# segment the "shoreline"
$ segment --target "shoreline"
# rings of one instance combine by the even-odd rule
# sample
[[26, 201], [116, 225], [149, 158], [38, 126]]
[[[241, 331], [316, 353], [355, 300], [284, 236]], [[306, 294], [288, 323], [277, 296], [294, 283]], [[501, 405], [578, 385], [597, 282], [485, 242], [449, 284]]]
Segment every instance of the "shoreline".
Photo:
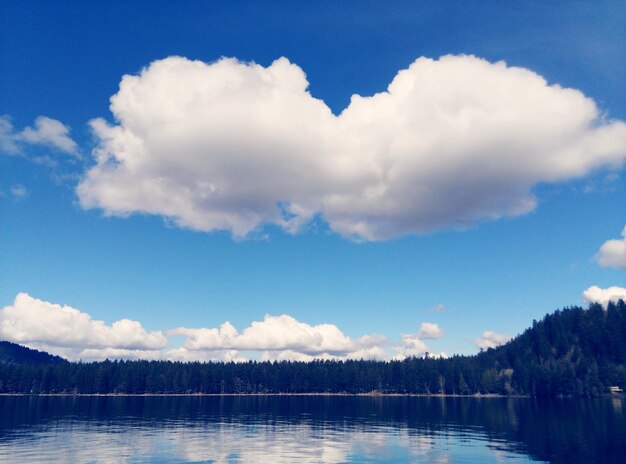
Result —
[[[392, 393], [369, 392], [359, 393], [339, 393], [317, 392], [309, 392], [307, 393], [89, 393], [0, 393], [0, 397], [86, 397], [124, 398], [129, 397], [142, 398], [177, 397], [351, 397], [374, 398], [410, 397], [431, 398], [470, 398], [474, 399], [491, 398], [536, 398], [530, 395], [514, 394], [516, 395], [488, 394], [473, 394], [469, 395], [455, 394]], [[562, 396], [548, 397], [553, 399], [576, 398], [609, 398], [620, 399], [625, 398], [626, 394], [609, 393], [591, 397], [585, 396]]]
[[363, 393], [342, 393], [312, 392], [310, 393], [134, 393], [94, 393], [90, 394], [80, 393], [0, 393], [0, 396], [15, 397], [21, 396], [26, 397], [367, 397], [372, 398], [395, 397], [414, 397], [437, 398], [531, 398], [527, 395], [476, 394], [469, 395], [453, 394], [427, 394], [393, 393], [367, 392]]

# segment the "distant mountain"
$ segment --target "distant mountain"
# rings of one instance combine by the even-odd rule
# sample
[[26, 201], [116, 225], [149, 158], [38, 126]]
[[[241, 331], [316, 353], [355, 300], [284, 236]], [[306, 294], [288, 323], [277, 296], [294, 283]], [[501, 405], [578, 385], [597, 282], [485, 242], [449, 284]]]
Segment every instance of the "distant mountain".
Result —
[[57, 364], [67, 362], [67, 361], [60, 357], [49, 354], [48, 353], [32, 349], [10, 342], [4, 341], [0, 341], [0, 363], [21, 364]]
[[161, 361], [109, 361], [89, 363], [69, 363], [60, 358], [5, 342], [0, 342], [0, 393], [167, 393], [233, 393], [237, 394], [290, 393], [352, 393], [443, 394], [467, 395], [483, 394], [546, 396], [595, 396], [608, 393], [611, 387], [626, 388], [626, 302], [610, 303], [606, 309], [594, 303], [587, 309], [573, 306], [548, 315], [505, 345], [470, 356], [411, 358], [400, 361], [367, 361], [363, 360], [298, 362], [188, 363]]

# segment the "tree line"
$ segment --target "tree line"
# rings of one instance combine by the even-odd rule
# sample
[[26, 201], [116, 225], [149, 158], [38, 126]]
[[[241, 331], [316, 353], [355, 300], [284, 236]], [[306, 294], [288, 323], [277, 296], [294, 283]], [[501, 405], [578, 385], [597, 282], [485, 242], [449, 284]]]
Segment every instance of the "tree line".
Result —
[[458, 395], [489, 394], [547, 396], [595, 396], [606, 393], [611, 385], [626, 388], [626, 303], [609, 303], [607, 309], [595, 303], [585, 309], [578, 307], [565, 308], [549, 315], [506, 344], [471, 356], [454, 356], [449, 358], [413, 357], [401, 361], [333, 360], [265, 362], [251, 361], [245, 363], [145, 361], [66, 362], [51, 358], [49, 362], [17, 362], [14, 353], [11, 359], [4, 357], [0, 348], [0, 393], [159, 394], [203, 393], [208, 394], [319, 393], [366, 393], [371, 392], [409, 394], [454, 394]]

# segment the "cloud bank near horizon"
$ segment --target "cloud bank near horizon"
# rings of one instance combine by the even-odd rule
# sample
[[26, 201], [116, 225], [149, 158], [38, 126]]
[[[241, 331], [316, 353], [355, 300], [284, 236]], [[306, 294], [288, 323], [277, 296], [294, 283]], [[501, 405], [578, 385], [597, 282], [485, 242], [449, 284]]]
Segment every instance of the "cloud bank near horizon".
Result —
[[540, 183], [557, 183], [584, 176], [601, 167], [620, 167], [626, 156], [626, 123], [608, 120], [591, 99], [576, 90], [548, 84], [543, 77], [529, 70], [471, 56], [444, 56], [437, 60], [420, 57], [406, 69], [399, 71], [386, 90], [371, 96], [353, 95], [349, 106], [338, 115], [309, 93], [307, 77], [301, 68], [282, 57], [267, 67], [225, 58], [211, 64], [175, 56], [153, 62], [137, 75], [125, 75], [110, 105], [115, 124], [97, 118], [90, 123], [98, 143], [93, 153], [95, 164], [85, 174], [76, 190], [83, 208], [99, 208], [107, 215], [124, 216], [136, 213], [159, 215], [182, 227], [209, 232], [223, 229], [242, 239], [268, 223], [292, 233], [302, 230], [314, 217], [322, 217], [337, 234], [357, 240], [373, 241], [449, 228], [463, 228], [484, 220], [526, 214], [537, 206], [532, 187]]
[[93, 320], [90, 315], [71, 307], [51, 303], [32, 297], [26, 293], [19, 293], [12, 304], [4, 307], [0, 312], [0, 338], [5, 340], [30, 346], [73, 359], [89, 359], [81, 356], [84, 352], [93, 353], [104, 351], [132, 354], [147, 353], [164, 348], [169, 344], [163, 332], [147, 332], [139, 322], [126, 319], [119, 320], [108, 326], [103, 321]]
[[[295, 359], [308, 359], [316, 356], [324, 358], [351, 358], [384, 359], [387, 355], [382, 347], [387, 344], [387, 338], [376, 335], [365, 335], [354, 341], [333, 324], [322, 324], [314, 326], [300, 322], [288, 315], [273, 316], [265, 315], [263, 321], [256, 321], [240, 333], [227, 321], [218, 328], [188, 328], [182, 327], [168, 331], [168, 335], [182, 335], [188, 338], [182, 347], [190, 351], [203, 350], [228, 349], [242, 351], [262, 351], [264, 359], [284, 359], [285, 353], [289, 353]], [[282, 357], [276, 354], [282, 352]]]
[[[19, 293], [12, 304], [0, 309], [0, 339], [17, 343], [74, 360], [135, 359], [185, 361], [245, 361], [249, 359], [276, 361], [288, 360], [309, 361], [316, 359], [368, 359], [377, 360], [400, 359], [410, 356], [422, 356], [431, 350], [422, 338], [442, 338], [443, 332], [437, 324], [423, 323], [418, 334], [409, 335], [403, 334], [400, 345], [392, 345], [386, 337], [375, 334], [364, 335], [356, 339], [349, 338], [334, 324], [309, 325], [285, 314], [277, 316], [266, 315], [262, 321], [255, 321], [240, 332], [228, 320], [218, 328], [192, 328], [180, 327], [163, 331], [147, 331], [139, 321], [124, 319], [109, 324], [92, 318], [89, 314], [69, 306], [62, 306], [35, 298], [26, 293]], [[180, 347], [172, 346], [169, 337], [182, 336], [186, 339]]]

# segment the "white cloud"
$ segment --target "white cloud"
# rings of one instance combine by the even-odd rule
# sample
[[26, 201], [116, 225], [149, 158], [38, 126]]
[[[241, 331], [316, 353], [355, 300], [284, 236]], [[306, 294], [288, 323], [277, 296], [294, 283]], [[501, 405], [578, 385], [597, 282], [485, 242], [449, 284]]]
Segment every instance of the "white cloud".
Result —
[[[288, 315], [274, 316], [266, 315], [263, 321], [254, 322], [240, 333], [227, 321], [218, 328], [179, 328], [168, 331], [168, 335], [180, 335], [188, 337], [182, 348], [191, 352], [198, 350], [215, 350], [262, 351], [261, 360], [280, 361], [286, 360], [299, 361], [310, 361], [316, 359], [368, 359], [383, 360], [391, 358], [384, 347], [388, 344], [388, 339], [379, 335], [365, 335], [356, 339], [348, 338], [337, 326], [330, 324], [322, 324], [315, 326], [300, 322]], [[436, 323], [422, 323], [418, 334], [401, 334], [402, 344], [392, 347], [397, 353], [392, 359], [404, 359], [411, 356], [422, 356], [431, 350], [423, 339], [441, 338], [445, 333]]]
[[511, 338], [510, 336], [491, 331], [485, 331], [480, 338], [476, 339], [473, 343], [479, 348], [483, 349], [494, 348], [503, 344], [510, 340]]
[[[390, 359], [384, 347], [389, 343], [385, 337], [378, 335], [365, 335], [355, 339], [348, 337], [334, 324], [321, 324], [314, 326], [301, 322], [288, 315], [274, 316], [266, 315], [263, 321], [256, 321], [239, 333], [229, 322], [225, 322], [218, 328], [179, 328], [166, 331], [147, 332], [139, 322], [125, 319], [106, 325], [103, 321], [93, 320], [89, 314], [70, 307], [51, 303], [34, 298], [26, 293], [18, 293], [13, 304], [0, 309], [0, 338], [74, 360], [94, 361], [108, 359], [132, 359], [190, 361], [245, 361], [249, 359], [239, 352], [245, 351], [263, 360], [364, 359]], [[181, 335], [187, 337], [182, 347], [170, 347], [167, 336]]]
[[[206, 362], [212, 361], [217, 362], [244, 362], [248, 360], [240, 355], [236, 350], [225, 350], [208, 352], [204, 351], [190, 351], [180, 347], [164, 350], [157, 349], [149, 350], [136, 350], [117, 348], [104, 348], [68, 349], [62, 350], [55, 353], [68, 359], [88, 361], [100, 361], [108, 359], [143, 360], [164, 360], [186, 362], [191, 362], [195, 361]], [[44, 351], [49, 351], [43, 347]]]
[[615, 286], [604, 289], [597, 286], [591, 286], [582, 293], [585, 300], [591, 303], [598, 303], [606, 307], [610, 301], [616, 302], [621, 299], [626, 301], [626, 288], [619, 287]]
[[29, 127], [26, 128], [17, 136], [22, 140], [26, 141], [27, 143], [34, 144], [46, 145], [69, 154], [78, 155], [78, 146], [69, 136], [69, 128], [59, 121], [45, 116], [39, 116], [35, 121], [35, 128]]
[[415, 334], [402, 334], [402, 345], [394, 347], [398, 353], [393, 358], [397, 360], [402, 360], [408, 357], [421, 357], [431, 350], [428, 345]]
[[96, 164], [85, 175], [77, 190], [83, 208], [101, 208], [108, 215], [125, 215], [140, 212], [164, 216], [180, 226], [204, 231], [227, 230], [240, 238], [264, 224], [275, 224], [293, 233], [319, 213], [339, 234], [364, 240], [376, 240], [452, 227], [463, 227], [483, 220], [528, 213], [537, 203], [532, 191], [535, 184], [560, 182], [586, 175], [600, 166], [620, 166], [626, 155], [626, 123], [607, 120], [592, 100], [575, 90], [549, 84], [540, 76], [527, 69], [506, 66], [503, 62], [493, 63], [471, 56], [446, 56], [436, 60], [421, 58], [395, 76], [387, 90], [369, 97], [354, 95], [349, 106], [336, 117], [325, 103], [309, 95], [307, 78], [300, 68], [283, 57], [267, 67], [226, 58], [210, 64], [175, 56], [154, 62], [138, 75], [124, 75], [118, 92], [111, 99], [111, 110], [117, 123], [111, 126], [100, 118], [90, 122], [99, 144], [94, 152]]
[[[429, 339], [435, 339], [442, 338], [445, 334], [437, 323], [423, 322], [420, 326], [417, 334], [402, 334], [402, 344], [394, 347], [397, 352], [393, 359], [402, 360], [408, 357], [423, 357], [427, 352], [432, 355], [431, 349], [424, 340]], [[434, 354], [433, 357], [448, 357], [443, 353], [438, 354]]]
[[601, 247], [597, 257], [599, 265], [603, 267], [609, 267], [626, 269], [626, 226], [622, 232], [622, 239], [607, 240]]
[[48, 351], [72, 357], [84, 349], [158, 350], [165, 347], [168, 342], [162, 332], [147, 332], [139, 322], [126, 319], [119, 320], [108, 326], [103, 321], [93, 320], [90, 315], [68, 306], [63, 306], [36, 299], [25, 293], [19, 293], [12, 305], [6, 306], [0, 311], [0, 338], [30, 346], [44, 348]]
[[389, 360], [389, 355], [381, 346], [374, 346], [343, 354], [330, 354], [326, 353], [318, 354], [311, 354], [289, 350], [279, 351], [267, 351], [263, 352], [260, 359], [263, 361], [294, 361], [309, 362], [315, 360], [346, 360], [350, 359], [383, 360]]
[[440, 328], [438, 324], [434, 323], [427, 322], [423, 322], [420, 327], [418, 334], [418, 337], [425, 339], [436, 339], [444, 337], [444, 331]]
[[268, 359], [303, 359], [313, 357], [325, 357], [342, 356], [356, 357], [360, 355], [377, 354], [368, 350], [386, 343], [386, 338], [375, 335], [367, 335], [354, 340], [347, 336], [334, 324], [322, 324], [314, 326], [301, 322], [288, 315], [272, 316], [267, 314], [263, 321], [256, 321], [239, 333], [235, 327], [227, 321], [218, 328], [188, 328], [182, 327], [168, 331], [168, 335], [182, 335], [188, 338], [183, 345], [186, 350], [242, 350], [265, 351], [264, 356]]
[[19, 153], [19, 149], [16, 143], [15, 136], [12, 123], [9, 117], [5, 115], [0, 116], [0, 152], [8, 154], [15, 154]]
[[113, 348], [108, 347], [106, 348], [88, 348], [77, 350], [66, 350], [65, 354], [68, 359], [79, 359], [83, 361], [102, 361], [108, 359], [143, 360], [159, 360], [165, 358], [160, 350], [141, 350], [135, 349]]
[[60, 151], [76, 156], [80, 156], [78, 145], [69, 135], [70, 128], [59, 121], [45, 116], [40, 116], [35, 119], [35, 127], [27, 127], [20, 132], [16, 132], [9, 117], [5, 115], [0, 117], [0, 150], [9, 154], [19, 154], [22, 150], [22, 145], [27, 144], [44, 145]]
[[15, 199], [19, 199], [24, 197], [28, 194], [28, 190], [22, 185], [16, 185], [12, 187], [11, 186], [10, 192], [11, 194]]

